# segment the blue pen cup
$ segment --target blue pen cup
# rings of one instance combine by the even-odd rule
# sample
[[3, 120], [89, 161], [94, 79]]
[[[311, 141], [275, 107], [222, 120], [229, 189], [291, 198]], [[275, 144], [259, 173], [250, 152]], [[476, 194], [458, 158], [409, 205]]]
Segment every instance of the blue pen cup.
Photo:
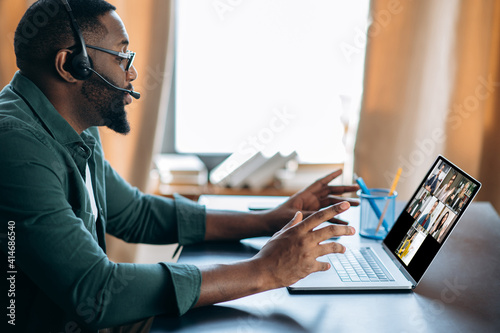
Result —
[[[395, 203], [397, 195], [396, 191], [389, 197], [390, 189], [385, 189], [375, 188], [370, 190], [370, 194], [365, 194], [358, 190], [357, 193], [360, 199], [360, 225], [359, 234], [364, 237], [381, 240], [384, 239], [387, 234], [392, 227], [395, 221]], [[377, 232], [376, 231], [380, 217], [384, 210], [386, 205], [388, 205], [384, 217], [384, 221]]]

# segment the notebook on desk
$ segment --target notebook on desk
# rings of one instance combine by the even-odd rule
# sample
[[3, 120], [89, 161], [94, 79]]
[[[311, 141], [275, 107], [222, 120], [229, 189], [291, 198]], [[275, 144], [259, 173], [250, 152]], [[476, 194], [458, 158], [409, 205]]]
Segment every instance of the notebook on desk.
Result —
[[438, 156], [406, 206], [383, 241], [379, 243], [371, 243], [366, 246], [353, 247], [349, 246], [345, 254], [331, 254], [317, 259], [330, 263], [331, 267], [328, 271], [313, 273], [288, 288], [290, 292], [344, 291], [355, 290], [410, 290], [416, 287], [437, 254], [447, 240], [480, 188], [481, 184], [442, 156]]

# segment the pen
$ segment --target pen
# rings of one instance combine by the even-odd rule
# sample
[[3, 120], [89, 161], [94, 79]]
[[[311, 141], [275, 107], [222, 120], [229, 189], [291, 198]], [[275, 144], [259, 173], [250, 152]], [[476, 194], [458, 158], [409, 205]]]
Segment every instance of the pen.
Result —
[[[364, 181], [361, 177], [357, 177], [356, 180], [357, 184], [359, 185], [361, 190], [363, 194], [370, 195], [371, 193]], [[379, 208], [376, 204], [374, 200], [368, 197], [368, 201], [370, 204], [378, 219], [379, 217], [379, 220], [382, 215], [382, 213]], [[388, 225], [384, 218], [383, 223], [385, 228], [388, 229]]]
[[179, 251], [182, 247], [183, 246], [179, 244], [176, 248], [172, 257], [172, 259], [174, 259], [176, 255], [177, 255]]

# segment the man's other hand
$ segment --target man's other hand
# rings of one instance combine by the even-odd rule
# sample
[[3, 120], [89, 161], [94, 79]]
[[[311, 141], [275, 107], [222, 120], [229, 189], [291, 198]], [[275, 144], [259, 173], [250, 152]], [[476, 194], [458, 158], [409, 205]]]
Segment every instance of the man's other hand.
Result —
[[[342, 170], [339, 169], [317, 180], [309, 186], [305, 188], [289, 198], [286, 202], [265, 214], [268, 225], [272, 232], [281, 229], [294, 215], [298, 211], [302, 212], [303, 217], [307, 217], [322, 208], [344, 201], [348, 201], [351, 206], [358, 206], [360, 202], [356, 199], [348, 199], [340, 195], [347, 193], [358, 191], [359, 186], [355, 185], [343, 185], [337, 186], [328, 184], [334, 179], [342, 174]], [[332, 217], [328, 222], [347, 225], [345, 221]]]
[[262, 273], [265, 289], [269, 289], [288, 286], [314, 272], [329, 270], [330, 264], [317, 261], [318, 257], [331, 253], [345, 253], [345, 246], [335, 242], [323, 242], [330, 238], [347, 235], [352, 235], [356, 232], [353, 227], [342, 225], [330, 225], [326, 227], [315, 229], [322, 223], [330, 220], [350, 207], [349, 202], [345, 201], [322, 209], [304, 219], [300, 211], [296, 213], [293, 219], [272, 237], [254, 258], [258, 270]]

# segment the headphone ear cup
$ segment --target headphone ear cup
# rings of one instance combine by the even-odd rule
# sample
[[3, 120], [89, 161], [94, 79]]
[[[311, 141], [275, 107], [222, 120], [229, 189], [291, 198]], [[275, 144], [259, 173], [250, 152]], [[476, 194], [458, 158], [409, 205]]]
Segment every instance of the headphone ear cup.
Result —
[[82, 52], [75, 53], [75, 52], [68, 56], [68, 59], [66, 63], [65, 67], [72, 75], [72, 76], [78, 80], [85, 80], [90, 77], [92, 73], [89, 68], [92, 68], [92, 61], [89, 56], [84, 56]]

